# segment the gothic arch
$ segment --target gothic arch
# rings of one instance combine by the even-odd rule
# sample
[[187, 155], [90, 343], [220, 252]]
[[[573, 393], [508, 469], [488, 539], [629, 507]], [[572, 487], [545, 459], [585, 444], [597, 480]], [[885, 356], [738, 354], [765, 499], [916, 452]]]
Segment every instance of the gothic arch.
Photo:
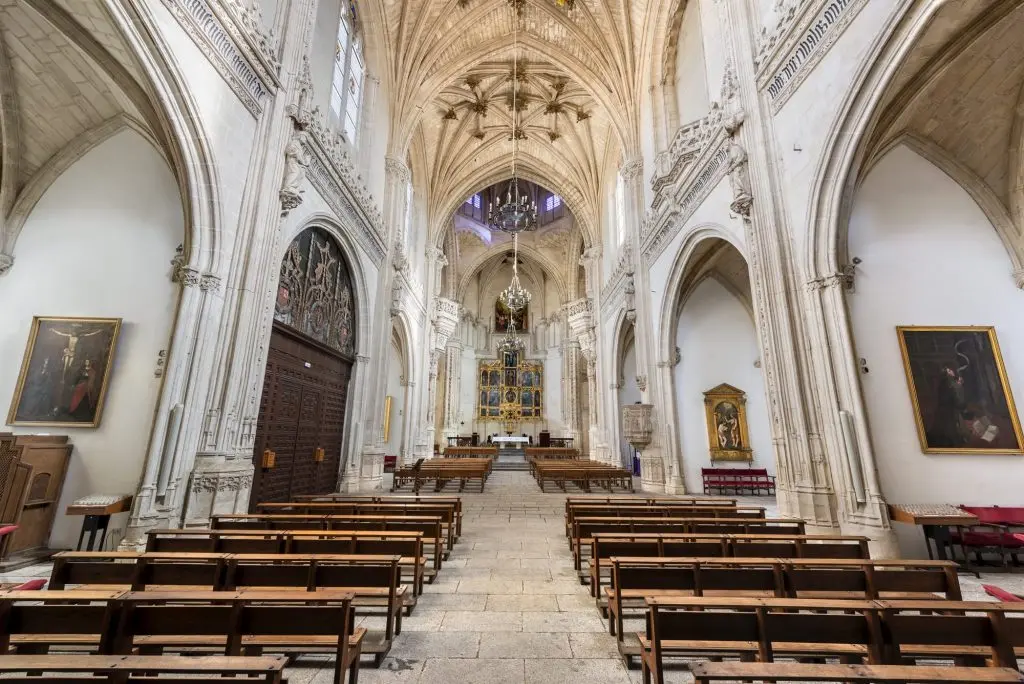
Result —
[[[353, 256], [359, 254], [358, 248], [349, 237], [349, 232], [344, 230], [334, 217], [327, 214], [318, 213], [309, 216], [301, 223], [293, 227], [291, 231], [284, 235], [277, 247], [275, 262], [279, 268], [289, 247], [296, 238], [309, 228], [319, 228], [331, 236], [341, 251], [350, 277], [356, 320], [355, 356], [367, 355], [370, 344], [370, 313], [367, 301], [368, 288], [365, 274], [360, 260]], [[275, 271], [272, 286], [276, 289], [279, 271]]]
[[[460, 302], [464, 300], [470, 283], [477, 273], [485, 269], [490, 262], [502, 259], [511, 249], [511, 245], [498, 245], [479, 255], [466, 266], [464, 273], [458, 284], [455, 300]], [[561, 303], [567, 303], [567, 290], [565, 282], [558, 276], [558, 267], [544, 254], [531, 246], [521, 245], [519, 247], [519, 255], [529, 260], [535, 261], [546, 276], [554, 282], [560, 294]]]

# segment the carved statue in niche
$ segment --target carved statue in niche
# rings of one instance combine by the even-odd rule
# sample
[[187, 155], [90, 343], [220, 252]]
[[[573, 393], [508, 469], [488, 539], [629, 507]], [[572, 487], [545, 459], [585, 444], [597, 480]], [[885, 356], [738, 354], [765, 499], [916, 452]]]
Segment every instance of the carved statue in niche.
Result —
[[302, 186], [309, 163], [305, 150], [307, 134], [300, 130], [295, 132], [285, 149], [285, 165], [282, 186], [280, 193], [282, 202], [286, 211], [296, 207], [301, 203], [303, 190]]
[[747, 155], [744, 148], [735, 142], [731, 142], [729, 149], [729, 165], [730, 181], [733, 197], [730, 207], [734, 212], [742, 216], [749, 216], [753, 198], [750, 189], [750, 182], [747, 164]]

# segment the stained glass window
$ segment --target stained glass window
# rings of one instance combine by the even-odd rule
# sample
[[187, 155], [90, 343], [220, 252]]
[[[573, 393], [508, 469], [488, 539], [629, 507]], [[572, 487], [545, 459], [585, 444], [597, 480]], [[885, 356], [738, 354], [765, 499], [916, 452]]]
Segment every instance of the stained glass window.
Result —
[[355, 352], [355, 307], [349, 271], [340, 249], [331, 236], [322, 230], [314, 227], [303, 231], [289, 246], [282, 263], [273, 319], [351, 357]]
[[361, 41], [357, 33], [357, 16], [355, 2], [350, 2], [340, 17], [336, 41], [335, 60], [330, 103], [332, 118], [343, 131], [348, 141], [353, 144], [357, 141], [365, 70]]

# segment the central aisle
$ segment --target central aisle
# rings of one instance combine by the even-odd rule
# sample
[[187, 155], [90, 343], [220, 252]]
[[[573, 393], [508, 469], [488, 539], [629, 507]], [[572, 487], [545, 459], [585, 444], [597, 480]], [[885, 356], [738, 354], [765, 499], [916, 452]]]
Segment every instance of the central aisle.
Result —
[[416, 682], [420, 684], [549, 683], [626, 684], [640, 681], [640, 670], [630, 673], [618, 657], [616, 646], [586, 588], [576, 580], [564, 532], [564, 494], [541, 493], [528, 472], [494, 471], [484, 494], [463, 493], [463, 535], [434, 585], [428, 585], [413, 615], [403, 621], [403, 631], [380, 670], [362, 669], [359, 682]]

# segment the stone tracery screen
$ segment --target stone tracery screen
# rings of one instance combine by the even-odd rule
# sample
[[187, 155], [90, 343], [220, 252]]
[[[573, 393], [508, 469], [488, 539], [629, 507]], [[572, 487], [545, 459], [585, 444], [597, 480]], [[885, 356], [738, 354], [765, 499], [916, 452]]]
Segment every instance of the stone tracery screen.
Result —
[[478, 378], [478, 415], [480, 419], [508, 422], [538, 420], [542, 418], [543, 376], [543, 365], [525, 360], [517, 353], [505, 353], [498, 360], [480, 362]]
[[355, 354], [355, 321], [354, 300], [349, 272], [340, 248], [331, 236], [319, 228], [311, 227], [299, 234], [290, 245], [282, 262], [274, 313], [274, 319], [348, 356]]

